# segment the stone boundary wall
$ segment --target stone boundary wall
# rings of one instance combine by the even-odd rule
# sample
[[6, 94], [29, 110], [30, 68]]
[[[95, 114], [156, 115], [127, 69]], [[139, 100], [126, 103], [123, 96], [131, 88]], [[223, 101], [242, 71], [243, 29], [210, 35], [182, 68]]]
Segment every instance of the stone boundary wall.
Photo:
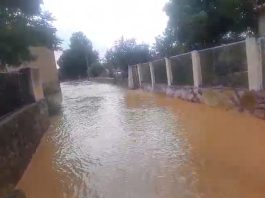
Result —
[[15, 109], [20, 108], [24, 105], [27, 104], [34, 102], [34, 98], [31, 93], [28, 77], [25, 73], [17, 72], [14, 72], [10, 73], [0, 73], [0, 117], [15, 110]]
[[162, 93], [167, 95], [171, 97], [177, 98], [191, 102], [196, 103], [200, 103], [208, 105], [212, 107], [217, 107], [229, 110], [229, 109], [233, 109], [237, 110], [241, 112], [246, 112], [251, 114], [257, 117], [265, 120], [265, 91], [250, 91], [246, 89], [236, 89], [219, 87], [213, 88], [215, 87], [209, 88], [195, 88], [191, 86], [178, 86], [180, 87], [175, 86], [157, 85], [156, 84], [154, 88], [150, 85], [144, 84], [142, 87], [143, 90], [151, 92]]
[[9, 192], [13, 190], [16, 184], [22, 176], [36, 149], [43, 135], [49, 127], [49, 120], [47, 103], [43, 100], [39, 101], [39, 102], [25, 106], [10, 115], [5, 116], [4, 118], [0, 119], [0, 196], [2, 196]]
[[40, 79], [39, 69], [29, 68], [23, 68], [16, 71], [10, 72], [6, 72], [0, 73], [0, 117], [5, 116], [5, 115], [14, 111], [24, 106], [44, 99], [43, 90]]

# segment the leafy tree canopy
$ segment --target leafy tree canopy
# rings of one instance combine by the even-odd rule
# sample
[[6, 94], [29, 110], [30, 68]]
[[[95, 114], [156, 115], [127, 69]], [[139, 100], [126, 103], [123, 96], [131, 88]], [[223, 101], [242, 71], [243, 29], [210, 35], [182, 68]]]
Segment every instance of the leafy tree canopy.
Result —
[[43, 12], [40, 7], [42, 2], [39, 0], [1, 0], [0, 5], [0, 65], [20, 65], [24, 61], [29, 60], [33, 58], [29, 51], [29, 46], [45, 46], [51, 49], [58, 49], [61, 41], [56, 37], [56, 30], [52, 24], [53, 20], [54, 20], [50, 13]]
[[178, 54], [183, 53], [186, 51], [186, 47], [185, 44], [182, 44], [176, 41], [176, 40], [168, 28], [166, 30], [163, 35], [156, 37], [156, 39], [155, 43], [153, 47], [153, 56], [159, 58], [165, 57], [168, 56], [172, 56]]
[[165, 53], [168, 55], [175, 51], [184, 50], [182, 49], [189, 50], [198, 49], [212, 46], [220, 43], [229, 42], [241, 39], [245, 37], [248, 30], [249, 31], [255, 34], [257, 27], [257, 22], [254, 8], [256, 4], [256, 0], [170, 0], [165, 7], [165, 11], [169, 18], [168, 26], [163, 36], [157, 39], [155, 48], [158, 53]]
[[146, 44], [137, 44], [135, 40], [136, 39], [130, 39], [126, 40], [123, 38], [119, 39], [121, 40], [116, 41], [114, 46], [106, 52], [105, 57], [106, 62], [110, 65], [115, 68], [118, 68], [126, 72], [128, 68], [128, 65], [133, 65], [138, 63], [145, 62], [149, 61], [151, 57], [151, 52], [150, 54], [149, 46]]
[[98, 61], [97, 63], [93, 63], [89, 69], [89, 76], [96, 77], [100, 76], [105, 70], [104, 66], [100, 63]]
[[60, 66], [61, 74], [63, 78], [67, 78], [74, 79], [80, 77], [86, 77], [88, 69], [93, 63], [98, 62], [98, 54], [97, 52], [93, 50], [93, 46], [91, 41], [81, 32], [75, 32], [77, 33], [73, 33], [70, 39], [70, 49], [65, 50], [61, 56], [58, 61], [58, 65]]
[[24, 13], [25, 14], [30, 14], [28, 15], [37, 14], [40, 12], [40, 6], [42, 2], [42, 0], [1, 0], [0, 5], [1, 7], [6, 8], [10, 11], [18, 11], [18, 10]]

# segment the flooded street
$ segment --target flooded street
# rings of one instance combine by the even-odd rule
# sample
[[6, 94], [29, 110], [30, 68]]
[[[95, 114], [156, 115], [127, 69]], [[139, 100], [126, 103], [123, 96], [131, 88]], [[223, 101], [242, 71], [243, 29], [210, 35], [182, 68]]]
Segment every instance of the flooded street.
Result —
[[111, 85], [97, 84], [86, 82], [71, 82], [61, 84], [64, 97], [63, 107], [61, 115], [52, 118], [52, 124], [42, 141], [27, 170], [17, 187], [24, 190], [28, 198], [251, 198], [265, 198], [265, 122], [247, 115], [231, 111], [215, 109], [203, 105], [188, 103], [161, 95], [136, 91], [131, 91]]

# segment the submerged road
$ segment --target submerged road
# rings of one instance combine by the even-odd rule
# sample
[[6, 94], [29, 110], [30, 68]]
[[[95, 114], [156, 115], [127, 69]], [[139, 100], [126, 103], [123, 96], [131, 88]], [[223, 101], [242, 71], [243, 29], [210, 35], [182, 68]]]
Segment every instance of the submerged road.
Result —
[[166, 97], [166, 96], [138, 91], [131, 91], [111, 85], [97, 84], [86, 82], [70, 82], [61, 84], [64, 97], [62, 114], [52, 118], [52, 125], [44, 137], [26, 172], [17, 187], [23, 189], [26, 193], [28, 198], [251, 198], [265, 198], [265, 122], [261, 120], [236, 112], [210, 108], [204, 105], [189, 103]]

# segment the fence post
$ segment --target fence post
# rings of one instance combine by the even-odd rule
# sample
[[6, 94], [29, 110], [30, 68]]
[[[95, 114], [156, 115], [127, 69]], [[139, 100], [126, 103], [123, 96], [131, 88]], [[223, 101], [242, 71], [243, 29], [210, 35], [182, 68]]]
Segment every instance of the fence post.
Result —
[[128, 66], [128, 85], [129, 89], [134, 89], [135, 88], [133, 76], [133, 70], [132, 66]]
[[200, 57], [198, 51], [192, 51], [191, 54], [192, 54], [192, 58], [193, 72], [194, 87], [200, 87], [202, 84], [202, 77], [201, 66]]
[[166, 69], [167, 77], [168, 86], [171, 86], [173, 81], [172, 68], [171, 60], [169, 58], [165, 58], [166, 65]]
[[155, 78], [154, 67], [152, 62], [149, 62], [150, 72], [151, 76], [151, 80], [152, 88], [154, 88], [155, 84]]
[[137, 68], [139, 80], [139, 84], [140, 88], [142, 85], [142, 66], [141, 68], [142, 65], [141, 64], [137, 64]]
[[260, 47], [257, 42], [256, 38], [252, 37], [248, 37], [246, 40], [246, 52], [247, 56], [248, 72], [248, 76], [249, 90], [253, 90], [258, 91], [263, 89], [263, 85], [262, 66], [262, 62], [261, 51]]

